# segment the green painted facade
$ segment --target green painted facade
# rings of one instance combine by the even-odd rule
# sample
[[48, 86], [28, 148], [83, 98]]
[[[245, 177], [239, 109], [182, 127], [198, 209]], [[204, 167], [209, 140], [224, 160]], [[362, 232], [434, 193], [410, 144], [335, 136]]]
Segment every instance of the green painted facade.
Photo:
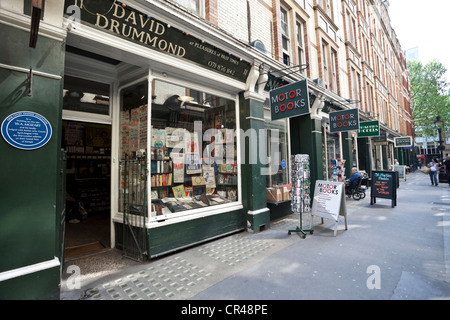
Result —
[[[267, 207], [266, 188], [266, 176], [261, 174], [261, 170], [265, 167], [259, 159], [259, 155], [265, 155], [267, 150], [260, 150], [261, 146], [265, 146], [265, 140], [263, 144], [259, 143], [260, 139], [265, 139], [265, 136], [259, 136], [264, 128], [264, 111], [263, 102], [256, 99], [246, 99], [241, 92], [239, 104], [240, 105], [239, 116], [240, 124], [241, 128], [249, 137], [245, 137], [245, 143], [241, 146], [242, 154], [241, 174], [242, 201], [251, 230], [255, 233], [270, 227], [270, 211]], [[256, 135], [250, 139], [250, 133]]]
[[[40, 114], [48, 120], [52, 127], [52, 136], [49, 142], [41, 148], [28, 151], [18, 149], [8, 144], [4, 139], [0, 137], [0, 176], [3, 182], [1, 190], [0, 213], [0, 250], [2, 257], [0, 261], [0, 273], [6, 272], [51, 260], [61, 255], [61, 218], [63, 210], [62, 165], [61, 157], [62, 81], [38, 75], [33, 76], [31, 97], [28, 94], [27, 73], [0, 68], [0, 120], [2, 121], [11, 114], [20, 111], [30, 111]], [[62, 76], [64, 68], [64, 43], [40, 36], [35, 49], [28, 47], [29, 32], [5, 25], [0, 24], [0, 39], [7, 44], [0, 51], [0, 64], [8, 65], [48, 73], [54, 75]], [[1, 299], [18, 298], [25, 299], [60, 298], [54, 293], [58, 290], [60, 269], [57, 267], [0, 282], [0, 295]]]
[[323, 160], [325, 156], [322, 149], [322, 133], [321, 121], [316, 119], [312, 119], [309, 115], [292, 118], [290, 120], [291, 150], [291, 154], [308, 154], [310, 157], [310, 170], [311, 194], [314, 194], [315, 184], [315, 180], [324, 180], [323, 165]]

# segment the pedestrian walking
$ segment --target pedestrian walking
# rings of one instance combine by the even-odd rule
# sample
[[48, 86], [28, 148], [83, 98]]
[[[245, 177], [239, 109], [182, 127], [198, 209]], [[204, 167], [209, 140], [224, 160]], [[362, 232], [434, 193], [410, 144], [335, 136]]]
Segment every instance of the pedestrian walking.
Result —
[[434, 185], [438, 186], [438, 181], [437, 176], [439, 169], [439, 165], [436, 159], [434, 157], [431, 162], [430, 162], [428, 166], [430, 168], [429, 177], [430, 175], [431, 184]]
[[446, 160], [444, 162], [444, 167], [446, 174], [447, 180], [450, 187], [450, 155], [447, 155]]

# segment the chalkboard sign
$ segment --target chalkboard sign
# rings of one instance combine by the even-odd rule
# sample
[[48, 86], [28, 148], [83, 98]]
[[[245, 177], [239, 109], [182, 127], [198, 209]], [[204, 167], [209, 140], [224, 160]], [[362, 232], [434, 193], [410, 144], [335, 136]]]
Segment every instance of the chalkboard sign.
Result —
[[397, 172], [393, 171], [373, 171], [372, 174], [371, 197], [371, 206], [376, 202], [376, 198], [380, 198], [391, 199], [392, 201], [391, 207], [393, 208], [397, 204], [396, 197], [397, 196], [396, 192], [398, 185], [397, 180]]

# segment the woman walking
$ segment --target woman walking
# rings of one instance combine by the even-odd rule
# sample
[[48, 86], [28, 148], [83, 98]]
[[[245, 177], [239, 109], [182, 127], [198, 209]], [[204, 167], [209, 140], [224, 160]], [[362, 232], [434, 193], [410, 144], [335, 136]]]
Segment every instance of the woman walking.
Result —
[[436, 159], [432, 159], [432, 161], [428, 166], [430, 169], [430, 173], [429, 173], [432, 186], [433, 185], [434, 185], [438, 186], [438, 182], [437, 175], [439, 170], [439, 166]]

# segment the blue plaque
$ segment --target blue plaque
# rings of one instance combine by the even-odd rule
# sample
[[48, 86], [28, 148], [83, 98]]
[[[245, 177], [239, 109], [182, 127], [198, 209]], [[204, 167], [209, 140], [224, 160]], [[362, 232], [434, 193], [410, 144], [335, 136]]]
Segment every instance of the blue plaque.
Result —
[[286, 161], [287, 160], [282, 160], [281, 162], [281, 166], [284, 170], [285, 169], [287, 164]]
[[1, 129], [1, 133], [6, 142], [16, 148], [24, 150], [33, 150], [44, 146], [50, 139], [52, 135], [52, 128], [48, 120], [40, 114], [28, 111], [20, 111], [10, 115], [2, 122]]

